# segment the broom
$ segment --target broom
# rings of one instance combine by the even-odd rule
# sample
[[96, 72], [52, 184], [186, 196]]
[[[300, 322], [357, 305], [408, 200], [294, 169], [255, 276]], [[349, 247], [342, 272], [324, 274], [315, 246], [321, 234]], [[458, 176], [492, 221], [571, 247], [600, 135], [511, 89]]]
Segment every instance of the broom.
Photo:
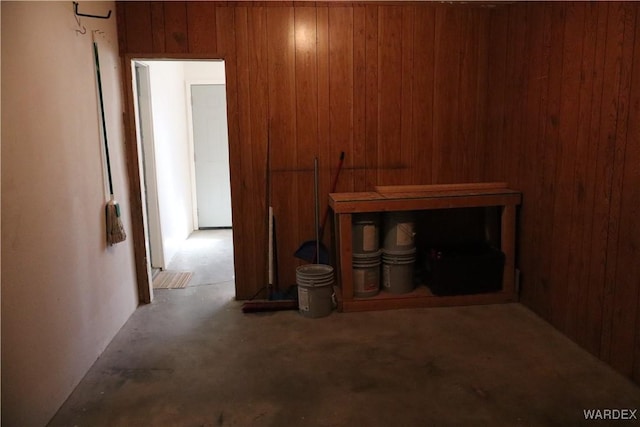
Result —
[[101, 118], [107, 171], [110, 195], [110, 199], [107, 203], [105, 208], [106, 216], [106, 228], [107, 242], [110, 246], [123, 241], [127, 238], [121, 219], [121, 214], [120, 207], [114, 196], [109, 151], [107, 139], [106, 121], [105, 118], [103, 96], [97, 43], [94, 40], [93, 46], [96, 69], [97, 81], [99, 96]]

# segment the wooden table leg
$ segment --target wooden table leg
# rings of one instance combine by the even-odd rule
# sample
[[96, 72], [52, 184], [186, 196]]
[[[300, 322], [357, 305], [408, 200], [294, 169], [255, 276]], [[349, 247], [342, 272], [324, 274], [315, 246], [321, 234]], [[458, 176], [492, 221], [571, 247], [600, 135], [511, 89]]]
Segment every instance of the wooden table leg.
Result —
[[352, 265], [352, 214], [338, 214], [339, 230], [339, 251], [340, 285], [343, 300], [348, 301], [353, 300], [353, 288]]
[[517, 299], [515, 287], [515, 233], [516, 205], [508, 205], [502, 207], [501, 226], [501, 249], [505, 255], [505, 260], [503, 278], [503, 291], [504, 291], [514, 296], [514, 299]]

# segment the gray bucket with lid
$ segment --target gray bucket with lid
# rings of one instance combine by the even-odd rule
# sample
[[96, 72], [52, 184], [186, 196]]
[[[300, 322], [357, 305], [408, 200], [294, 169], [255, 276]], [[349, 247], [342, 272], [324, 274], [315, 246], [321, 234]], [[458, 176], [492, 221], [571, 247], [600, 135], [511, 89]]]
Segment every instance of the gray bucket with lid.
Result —
[[352, 250], [353, 254], [375, 254], [379, 249], [379, 231], [380, 217], [378, 213], [361, 213], [352, 215]]
[[298, 286], [298, 305], [300, 314], [306, 317], [315, 318], [328, 316], [332, 312], [334, 305], [333, 291], [334, 277], [334, 270], [332, 266], [321, 264], [310, 264], [297, 267], [296, 272], [296, 282]]
[[372, 254], [358, 254], [354, 253], [352, 262], [353, 272], [353, 288], [355, 297], [369, 297], [377, 295], [380, 290], [380, 275], [381, 251], [379, 250]]
[[384, 250], [382, 254], [382, 275], [383, 289], [391, 293], [398, 294], [408, 293], [414, 290], [414, 280], [413, 282], [415, 259], [416, 261], [416, 248], [402, 251], [390, 251]]
[[384, 251], [400, 251], [415, 248], [415, 221], [413, 212], [409, 211], [394, 211], [392, 212], [386, 212], [384, 218]]

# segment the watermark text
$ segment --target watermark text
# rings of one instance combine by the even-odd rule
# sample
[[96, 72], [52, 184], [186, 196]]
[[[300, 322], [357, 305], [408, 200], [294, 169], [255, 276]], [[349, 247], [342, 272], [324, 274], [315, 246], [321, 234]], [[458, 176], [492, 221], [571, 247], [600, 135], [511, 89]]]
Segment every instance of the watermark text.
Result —
[[637, 420], [637, 409], [583, 409], [584, 416], [586, 420]]

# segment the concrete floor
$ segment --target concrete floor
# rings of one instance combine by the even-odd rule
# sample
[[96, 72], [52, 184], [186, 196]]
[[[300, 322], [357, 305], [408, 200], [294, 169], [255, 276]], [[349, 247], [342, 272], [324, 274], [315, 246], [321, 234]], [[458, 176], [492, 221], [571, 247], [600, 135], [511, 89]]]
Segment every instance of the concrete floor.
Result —
[[54, 426], [470, 426], [573, 426], [594, 424], [584, 419], [584, 409], [630, 408], [640, 410], [640, 388], [595, 359], [520, 304], [403, 310], [344, 314], [335, 312], [323, 319], [309, 319], [291, 311], [243, 315], [240, 302], [233, 301], [233, 283], [225, 279], [227, 266], [220, 266], [221, 276], [201, 277], [185, 289], [156, 291], [155, 302], [138, 309], [98, 360], [49, 425]]

